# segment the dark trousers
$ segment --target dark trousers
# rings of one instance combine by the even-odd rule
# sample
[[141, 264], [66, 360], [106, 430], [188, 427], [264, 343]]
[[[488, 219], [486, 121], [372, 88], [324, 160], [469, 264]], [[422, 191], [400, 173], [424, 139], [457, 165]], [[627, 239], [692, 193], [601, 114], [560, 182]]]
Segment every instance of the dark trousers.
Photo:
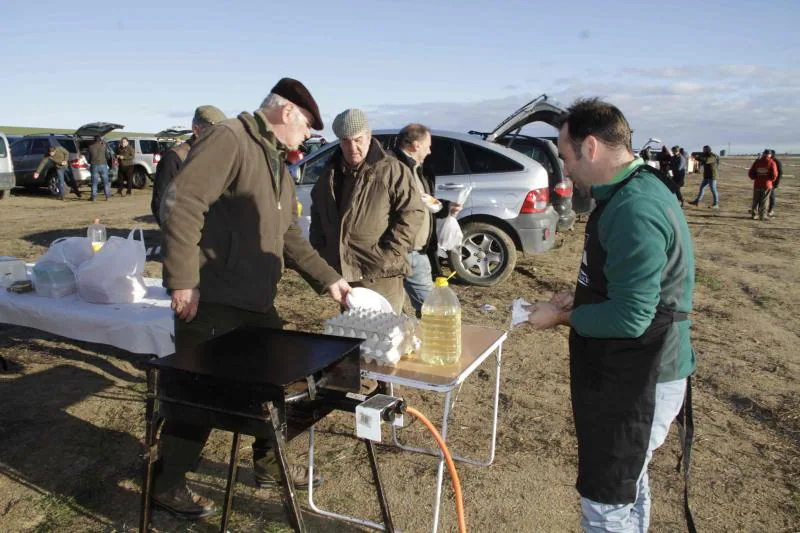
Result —
[[[154, 490], [156, 494], [166, 491], [185, 481], [186, 473], [196, 468], [203, 449], [211, 431], [211, 427], [186, 424], [176, 420], [166, 420], [161, 431], [161, 453], [154, 480]], [[280, 328], [282, 324], [277, 312], [274, 308], [265, 313], [253, 312], [219, 304], [200, 301], [196, 318], [191, 323], [175, 318], [175, 336], [176, 348], [193, 346], [242, 326], [250, 326]], [[271, 450], [271, 443], [265, 439], [256, 439], [253, 445], [253, 455], [254, 463], [265, 458]]]
[[129, 195], [131, 194], [132, 190], [133, 172], [134, 168], [132, 165], [126, 166], [119, 165], [118, 175], [117, 189], [120, 194], [125, 186]]
[[757, 216], [762, 220], [765, 218], [770, 197], [770, 189], [754, 189], [752, 205], [752, 212], [754, 217]]

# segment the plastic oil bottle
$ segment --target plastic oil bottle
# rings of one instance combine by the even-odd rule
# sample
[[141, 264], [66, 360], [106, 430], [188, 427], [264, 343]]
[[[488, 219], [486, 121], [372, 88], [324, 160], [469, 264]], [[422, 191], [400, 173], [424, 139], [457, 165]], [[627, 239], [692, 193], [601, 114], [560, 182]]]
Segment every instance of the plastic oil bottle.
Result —
[[104, 225], [100, 224], [99, 218], [96, 218], [91, 225], [89, 225], [87, 232], [87, 237], [91, 243], [92, 249], [96, 253], [102, 248], [106, 241], [106, 229]]
[[449, 288], [447, 278], [437, 277], [435, 281], [435, 286], [423, 303], [421, 323], [421, 349], [420, 358], [425, 363], [435, 365], [445, 365], [457, 363], [461, 355], [461, 308], [457, 297], [453, 290]]

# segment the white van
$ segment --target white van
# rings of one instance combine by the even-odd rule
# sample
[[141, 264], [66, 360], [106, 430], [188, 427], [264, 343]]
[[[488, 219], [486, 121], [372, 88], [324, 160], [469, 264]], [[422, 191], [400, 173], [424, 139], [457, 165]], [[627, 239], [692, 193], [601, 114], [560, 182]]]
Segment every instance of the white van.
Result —
[[0, 199], [4, 199], [10, 195], [10, 190], [14, 187], [16, 182], [15, 179], [13, 163], [11, 158], [8, 140], [4, 133], [0, 131]]

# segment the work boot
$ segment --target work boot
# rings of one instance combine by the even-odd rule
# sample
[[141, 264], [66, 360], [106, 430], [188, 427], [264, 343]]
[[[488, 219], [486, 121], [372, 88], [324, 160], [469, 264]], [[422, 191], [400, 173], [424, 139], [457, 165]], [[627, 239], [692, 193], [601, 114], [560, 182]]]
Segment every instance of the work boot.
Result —
[[[265, 457], [254, 462], [254, 478], [256, 486], [261, 488], [281, 486], [281, 478], [279, 468], [273, 452], [269, 451]], [[288, 466], [288, 474], [292, 479], [296, 490], [307, 490], [309, 485], [308, 470], [307, 466], [293, 463]], [[313, 483], [315, 489], [322, 483], [323, 477], [315, 470]]]
[[181, 484], [168, 491], [157, 494], [153, 497], [153, 501], [154, 505], [168, 512], [178, 518], [186, 520], [194, 520], [210, 516], [216, 512], [216, 506], [212, 501], [197, 494], [192, 491], [184, 484]]
[[696, 200], [692, 201], [690, 201], [687, 203], [694, 206], [698, 206], [698, 201]]

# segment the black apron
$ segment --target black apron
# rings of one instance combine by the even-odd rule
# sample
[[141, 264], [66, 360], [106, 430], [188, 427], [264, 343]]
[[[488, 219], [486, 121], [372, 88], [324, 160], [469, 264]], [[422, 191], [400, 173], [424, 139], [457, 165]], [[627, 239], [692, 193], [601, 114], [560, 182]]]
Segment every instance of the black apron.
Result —
[[[581, 496], [597, 502], [612, 504], [630, 504], [636, 500], [636, 484], [643, 467], [649, 441], [655, 406], [655, 390], [661, 350], [666, 335], [675, 320], [686, 320], [686, 314], [658, 308], [654, 319], [643, 335], [637, 338], [606, 339], [583, 337], [573, 328], [569, 334], [572, 405], [578, 443], [579, 466], [576, 487]], [[599, 242], [598, 229], [599, 220], [611, 197], [644, 170], [657, 176], [673, 192], [675, 187], [670, 180], [652, 168], [643, 165], [615, 187], [610, 197], [598, 203], [587, 222], [584, 251], [573, 307], [607, 301], [607, 282], [603, 270], [607, 254]]]

